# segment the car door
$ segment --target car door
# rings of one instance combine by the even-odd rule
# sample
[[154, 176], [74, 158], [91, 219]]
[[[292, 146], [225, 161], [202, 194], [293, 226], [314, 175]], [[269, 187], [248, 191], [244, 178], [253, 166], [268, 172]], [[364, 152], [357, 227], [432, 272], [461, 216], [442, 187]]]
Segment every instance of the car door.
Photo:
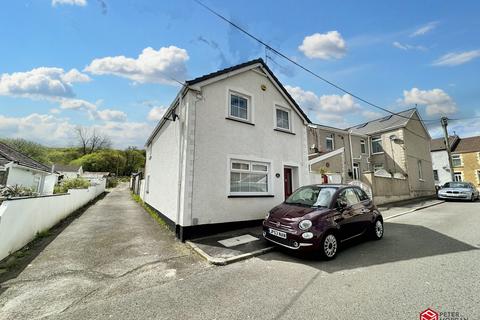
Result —
[[[335, 219], [335, 222], [339, 224], [340, 228], [341, 239], [344, 240], [355, 236], [358, 228], [355, 224], [357, 223], [356, 219], [360, 209], [359, 204], [359, 199], [355, 191], [351, 188], [346, 188], [340, 192], [337, 198], [337, 207], [338, 214]], [[339, 203], [343, 203], [345, 205], [338, 205]]]
[[359, 206], [359, 211], [356, 217], [358, 223], [359, 233], [362, 233], [370, 226], [373, 221], [374, 213], [374, 204], [367, 194], [362, 189], [358, 188], [354, 188], [358, 196], [360, 201]]

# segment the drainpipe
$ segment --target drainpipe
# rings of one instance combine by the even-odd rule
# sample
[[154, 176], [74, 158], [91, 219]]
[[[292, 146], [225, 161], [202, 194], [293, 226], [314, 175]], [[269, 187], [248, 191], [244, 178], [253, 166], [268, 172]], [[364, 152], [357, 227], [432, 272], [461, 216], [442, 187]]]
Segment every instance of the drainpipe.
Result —
[[351, 137], [352, 131], [351, 128], [348, 132], [349, 141], [349, 145], [350, 151], [349, 150], [350, 155], [351, 165], [352, 175], [352, 179], [353, 177], [354, 168], [353, 165], [353, 153], [352, 142]]
[[[181, 201], [182, 187], [183, 165], [182, 167], [184, 154], [183, 149], [182, 134], [182, 130], [181, 121], [185, 121], [187, 119], [182, 119], [178, 118], [178, 122], [179, 144], [179, 160], [178, 175], [177, 198], [177, 210], [176, 225], [180, 225]], [[178, 108], [177, 112], [180, 114], [183, 106], [183, 92], [184, 86], [181, 90], [179, 100]], [[178, 237], [182, 235], [177, 234], [177, 230], [175, 230]], [[175, 111], [175, 107], [172, 111], [173, 112]], [[184, 114], [187, 115], [186, 111]]]

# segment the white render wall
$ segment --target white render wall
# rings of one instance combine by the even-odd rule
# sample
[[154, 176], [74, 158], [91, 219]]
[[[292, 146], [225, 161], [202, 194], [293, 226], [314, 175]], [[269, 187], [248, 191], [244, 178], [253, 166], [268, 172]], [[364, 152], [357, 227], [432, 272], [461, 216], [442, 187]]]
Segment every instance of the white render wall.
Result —
[[441, 151], [432, 151], [431, 154], [432, 160], [433, 170], [438, 170], [438, 173], [439, 181], [435, 181], [436, 186], [437, 185], [442, 185], [446, 183], [447, 182], [451, 181], [451, 174], [449, 170], [449, 164], [448, 155], [447, 151], [443, 150]]
[[34, 188], [36, 192], [38, 192], [43, 195], [53, 194], [54, 185], [56, 184], [57, 180], [57, 176], [46, 172], [30, 169], [23, 167], [19, 167], [15, 165], [9, 165], [9, 172], [7, 181], [7, 185], [12, 186], [16, 185], [29, 188]]
[[22, 247], [35, 238], [36, 234], [50, 228], [75, 211], [94, 199], [105, 191], [105, 179], [102, 184], [90, 187], [87, 189], [69, 190], [68, 194], [9, 200], [4, 200], [0, 206], [0, 260]]
[[[185, 211], [183, 226], [262, 219], [270, 209], [284, 201], [284, 192], [283, 171], [284, 165], [295, 167], [297, 178], [293, 177], [293, 189], [309, 183], [307, 163], [307, 141], [305, 124], [268, 78], [254, 71], [247, 71], [205, 86], [201, 88], [203, 99], [197, 102], [195, 108], [195, 121], [193, 175], [193, 195], [191, 207]], [[270, 162], [270, 177], [273, 197], [228, 198], [230, 177], [229, 158], [266, 162]], [[253, 125], [247, 124], [226, 119], [228, 112], [228, 89], [251, 96], [253, 109]], [[275, 103], [291, 110], [291, 118], [295, 135], [274, 131]], [[189, 102], [193, 104], [195, 98], [191, 92]], [[261, 90], [262, 84], [266, 85], [266, 91]], [[281, 174], [279, 178], [275, 177], [277, 173]]]
[[143, 200], [174, 222], [177, 222], [177, 215], [179, 191], [179, 161], [180, 141], [179, 136], [180, 132], [181, 120], [174, 121], [167, 121], [159, 131], [151, 144], [151, 148], [147, 148], [147, 156], [144, 181], [143, 190]]

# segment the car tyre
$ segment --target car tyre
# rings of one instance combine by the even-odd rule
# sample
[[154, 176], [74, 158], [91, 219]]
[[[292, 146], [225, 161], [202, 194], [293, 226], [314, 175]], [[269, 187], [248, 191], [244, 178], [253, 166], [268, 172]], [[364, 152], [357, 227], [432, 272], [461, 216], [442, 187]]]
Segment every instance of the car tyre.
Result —
[[333, 232], [327, 232], [322, 239], [320, 247], [320, 253], [321, 257], [325, 260], [330, 260], [334, 259], [337, 255], [339, 247], [339, 241], [335, 233]]
[[383, 221], [380, 219], [376, 219], [374, 223], [372, 224], [371, 229], [371, 238], [374, 240], [381, 240], [384, 234], [384, 228]]

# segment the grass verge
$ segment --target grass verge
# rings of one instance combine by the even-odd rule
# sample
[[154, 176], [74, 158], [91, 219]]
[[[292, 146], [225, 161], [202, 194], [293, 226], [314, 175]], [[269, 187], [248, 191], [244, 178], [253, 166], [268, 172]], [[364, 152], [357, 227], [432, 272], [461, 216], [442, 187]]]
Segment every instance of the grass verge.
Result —
[[165, 221], [164, 221], [158, 216], [154, 210], [153, 210], [148, 206], [145, 203], [141, 198], [140, 196], [135, 194], [132, 191], [131, 193], [132, 199], [140, 205], [158, 224], [166, 228], [167, 228]]

